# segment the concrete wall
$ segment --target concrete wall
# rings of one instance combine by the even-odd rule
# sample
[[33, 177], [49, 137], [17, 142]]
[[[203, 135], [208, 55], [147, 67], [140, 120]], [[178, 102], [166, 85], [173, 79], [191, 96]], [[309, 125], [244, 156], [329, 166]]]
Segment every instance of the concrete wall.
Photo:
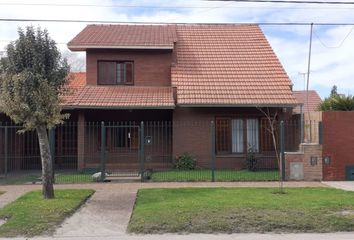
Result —
[[346, 166], [354, 166], [354, 112], [323, 112], [323, 118], [322, 116], [323, 126], [323, 157], [330, 157], [330, 164], [324, 164], [323, 170], [324, 180], [346, 180], [345, 171]]

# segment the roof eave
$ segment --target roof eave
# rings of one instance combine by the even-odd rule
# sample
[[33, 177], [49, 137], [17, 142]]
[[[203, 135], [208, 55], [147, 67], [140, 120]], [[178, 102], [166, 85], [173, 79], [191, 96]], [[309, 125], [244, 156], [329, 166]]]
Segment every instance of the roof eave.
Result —
[[67, 47], [72, 51], [84, 51], [88, 49], [130, 49], [149, 50], [173, 50], [174, 47], [173, 44], [171, 45], [149, 46], [137, 45], [122, 45], [118, 46], [104, 45], [72, 45], [68, 44]]
[[283, 108], [292, 108], [298, 106], [298, 104], [177, 104], [177, 106], [182, 107], [266, 107]]
[[81, 105], [80, 106], [74, 105], [66, 105], [62, 107], [64, 111], [65, 110], [86, 109], [92, 109], [111, 110], [139, 110], [150, 109], [148, 110], [155, 109], [164, 109], [166, 110], [171, 109], [175, 109], [175, 106], [99, 106]]

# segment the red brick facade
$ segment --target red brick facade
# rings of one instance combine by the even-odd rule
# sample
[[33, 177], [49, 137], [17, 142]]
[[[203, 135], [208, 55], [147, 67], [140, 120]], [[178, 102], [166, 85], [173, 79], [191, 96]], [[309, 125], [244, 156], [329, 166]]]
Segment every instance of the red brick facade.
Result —
[[323, 158], [330, 157], [330, 163], [323, 166], [323, 172], [324, 180], [346, 180], [345, 170], [346, 166], [354, 166], [354, 149], [353, 145], [354, 141], [354, 129], [353, 125], [354, 121], [354, 112], [324, 112], [322, 117], [323, 125]]
[[[306, 143], [300, 145], [299, 152], [293, 152], [285, 153], [285, 172], [286, 180], [305, 180], [307, 181], [322, 180], [322, 146], [319, 144], [304, 144]], [[291, 164], [297, 164], [301, 168], [299, 169], [302, 173], [302, 176], [295, 176], [291, 169]], [[311, 164], [311, 157], [313, 158]]]
[[134, 86], [171, 86], [171, 74], [172, 54], [172, 50], [111, 50], [86, 50], [87, 77], [86, 81], [88, 85], [97, 85], [97, 63], [99, 60], [134, 61]]
[[[199, 167], [211, 167], [212, 142], [211, 141], [211, 122], [220, 117], [249, 118], [260, 118], [265, 116], [256, 108], [233, 108], [175, 108], [173, 115], [173, 119], [176, 124], [174, 125], [173, 138], [173, 155], [176, 156], [186, 152], [190, 153], [197, 158]], [[241, 169], [246, 167], [245, 164], [246, 153], [240, 154], [216, 154], [216, 168], [233, 169]], [[265, 168], [269, 167], [276, 168], [276, 163], [274, 159], [266, 159]], [[281, 114], [281, 118], [287, 115], [285, 114]], [[257, 164], [262, 164], [261, 162]]]

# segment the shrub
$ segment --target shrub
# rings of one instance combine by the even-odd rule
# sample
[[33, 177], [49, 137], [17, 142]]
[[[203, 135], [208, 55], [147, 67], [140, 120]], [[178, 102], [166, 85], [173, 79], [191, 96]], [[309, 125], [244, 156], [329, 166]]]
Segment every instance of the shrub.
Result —
[[250, 171], [256, 171], [256, 168], [257, 160], [255, 156], [255, 152], [253, 148], [250, 146], [248, 147], [247, 162], [247, 169]]
[[196, 167], [196, 162], [195, 158], [188, 153], [184, 153], [181, 155], [176, 157], [175, 162], [175, 163], [174, 167], [179, 170], [194, 170]]

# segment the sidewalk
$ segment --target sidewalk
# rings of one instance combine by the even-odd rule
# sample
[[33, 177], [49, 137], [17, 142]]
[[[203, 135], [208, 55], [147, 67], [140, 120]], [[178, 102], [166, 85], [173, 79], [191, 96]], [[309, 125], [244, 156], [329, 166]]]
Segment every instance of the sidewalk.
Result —
[[354, 191], [354, 181], [323, 181], [322, 183], [327, 186], [335, 188], [340, 189], [347, 191]]

